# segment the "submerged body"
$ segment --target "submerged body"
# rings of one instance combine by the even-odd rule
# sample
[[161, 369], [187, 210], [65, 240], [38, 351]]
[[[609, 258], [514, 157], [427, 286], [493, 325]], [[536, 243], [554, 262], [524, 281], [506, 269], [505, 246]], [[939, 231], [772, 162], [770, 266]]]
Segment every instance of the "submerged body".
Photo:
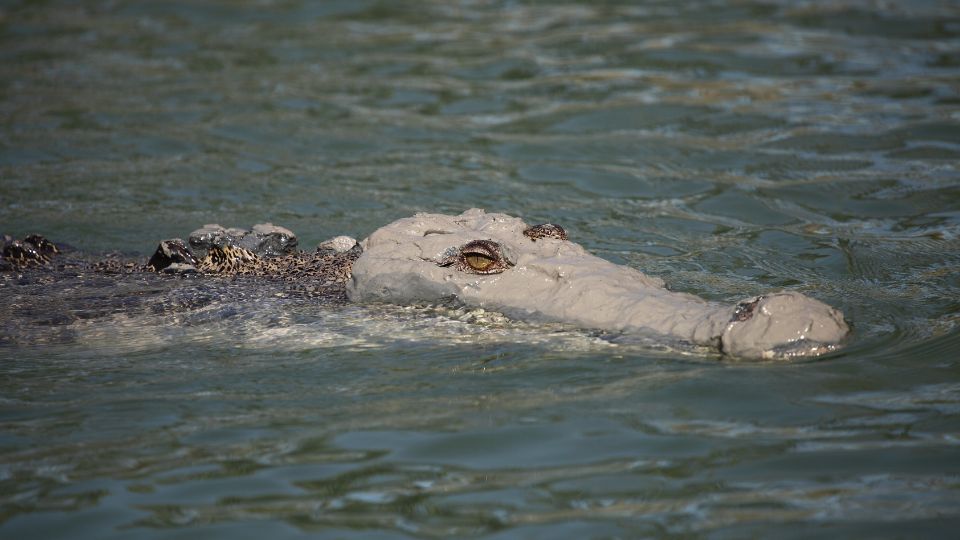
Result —
[[[500, 312], [515, 318], [563, 322], [586, 328], [623, 332], [644, 332], [715, 349], [732, 356], [747, 358], [775, 358], [819, 355], [838, 348], [850, 330], [839, 311], [797, 292], [778, 292], [727, 305], [706, 301], [693, 295], [666, 290], [663, 280], [594, 256], [568, 238], [560, 225], [544, 224], [530, 227], [519, 218], [473, 209], [458, 215], [420, 214], [383, 226], [360, 243], [346, 236], [321, 243], [315, 252], [296, 251], [296, 237], [288, 230], [268, 224], [255, 226], [251, 231], [207, 225], [190, 235], [189, 245], [205, 253], [195, 255], [183, 240], [163, 240], [146, 265], [119, 261], [100, 261], [90, 268], [105, 273], [154, 271], [172, 274], [213, 274], [282, 281], [299, 292], [329, 300], [405, 304], [455, 303]], [[9, 268], [30, 265], [49, 265], [58, 250], [39, 236], [17, 241], [6, 238], [1, 262]]]

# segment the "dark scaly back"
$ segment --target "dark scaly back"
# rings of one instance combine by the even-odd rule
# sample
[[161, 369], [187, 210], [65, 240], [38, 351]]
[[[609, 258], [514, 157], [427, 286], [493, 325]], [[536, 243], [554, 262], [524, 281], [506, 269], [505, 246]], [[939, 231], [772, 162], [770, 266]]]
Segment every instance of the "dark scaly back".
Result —
[[248, 280], [252, 288], [259, 279], [284, 283], [284, 289], [291, 294], [322, 298], [337, 301], [346, 301], [346, 283], [350, 280], [353, 264], [362, 252], [359, 243], [345, 253], [327, 249], [309, 253], [301, 251], [274, 257], [262, 257], [242, 247], [230, 245], [210, 248], [203, 258], [197, 259], [182, 240], [176, 239], [162, 241], [154, 254], [146, 264], [111, 254], [93, 261], [84, 258], [62, 257], [60, 249], [53, 243], [37, 234], [19, 240], [4, 236], [0, 253], [0, 270], [13, 271], [35, 269], [41, 272], [45, 269], [110, 274], [158, 273], [180, 275], [198, 274]]
[[274, 257], [261, 257], [246, 249], [235, 246], [212, 247], [205, 257], [198, 262], [197, 269], [200, 273], [211, 275], [278, 280], [288, 283], [294, 291], [302, 294], [325, 297], [331, 299], [346, 300], [346, 285], [350, 278], [353, 264], [362, 252], [361, 247], [357, 245], [348, 251], [339, 253], [328, 250], [319, 250], [312, 253], [300, 252]]

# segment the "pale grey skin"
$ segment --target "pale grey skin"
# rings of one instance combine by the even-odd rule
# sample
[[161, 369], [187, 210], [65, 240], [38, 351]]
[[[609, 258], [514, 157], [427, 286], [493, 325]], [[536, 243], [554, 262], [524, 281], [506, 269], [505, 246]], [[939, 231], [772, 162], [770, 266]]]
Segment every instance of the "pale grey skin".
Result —
[[[467, 306], [497, 311], [516, 318], [564, 322], [591, 329], [652, 332], [697, 345], [713, 347], [730, 356], [744, 358], [776, 358], [820, 355], [838, 348], [850, 331], [840, 311], [797, 292], [785, 291], [752, 298], [733, 306], [710, 302], [690, 294], [668, 291], [661, 279], [596, 257], [572, 241], [549, 238], [532, 240], [522, 234], [529, 226], [517, 217], [471, 209], [458, 216], [420, 213], [380, 228], [362, 242], [363, 253], [354, 264], [347, 292], [350, 301], [404, 304], [433, 303], [454, 299]], [[484, 275], [470, 273], [448, 263], [451, 253], [473, 240], [488, 240], [498, 243], [511, 266], [500, 273]]]

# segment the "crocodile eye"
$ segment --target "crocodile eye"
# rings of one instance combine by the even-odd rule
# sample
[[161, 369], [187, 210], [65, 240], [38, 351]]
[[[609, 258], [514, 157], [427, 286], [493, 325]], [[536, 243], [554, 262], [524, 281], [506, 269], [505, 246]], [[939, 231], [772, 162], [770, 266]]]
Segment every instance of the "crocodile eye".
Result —
[[458, 248], [451, 248], [442, 260], [437, 263], [441, 267], [453, 266], [458, 271], [475, 274], [496, 274], [501, 273], [514, 265], [505, 256], [501, 245], [491, 240], [474, 240]]
[[495, 264], [496, 260], [484, 254], [478, 253], [464, 253], [463, 259], [467, 266], [479, 272], [485, 271]]

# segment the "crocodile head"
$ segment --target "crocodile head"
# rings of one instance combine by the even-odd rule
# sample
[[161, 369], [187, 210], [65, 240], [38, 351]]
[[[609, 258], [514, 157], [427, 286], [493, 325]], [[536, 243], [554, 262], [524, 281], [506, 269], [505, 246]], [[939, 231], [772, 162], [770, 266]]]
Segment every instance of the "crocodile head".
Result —
[[399, 220], [377, 230], [363, 242], [363, 253], [354, 264], [347, 292], [352, 301], [409, 304], [455, 301], [467, 306], [494, 310], [516, 318], [567, 322], [581, 327], [617, 331], [650, 331], [699, 345], [711, 346], [737, 357], [781, 357], [819, 355], [836, 348], [850, 331], [839, 311], [797, 292], [781, 292], [751, 299], [729, 306], [706, 301], [693, 295], [666, 290], [663, 281], [626, 266], [617, 265], [593, 255], [567, 238], [563, 228], [549, 223], [531, 227], [518, 218], [472, 209], [458, 216], [422, 214]]

